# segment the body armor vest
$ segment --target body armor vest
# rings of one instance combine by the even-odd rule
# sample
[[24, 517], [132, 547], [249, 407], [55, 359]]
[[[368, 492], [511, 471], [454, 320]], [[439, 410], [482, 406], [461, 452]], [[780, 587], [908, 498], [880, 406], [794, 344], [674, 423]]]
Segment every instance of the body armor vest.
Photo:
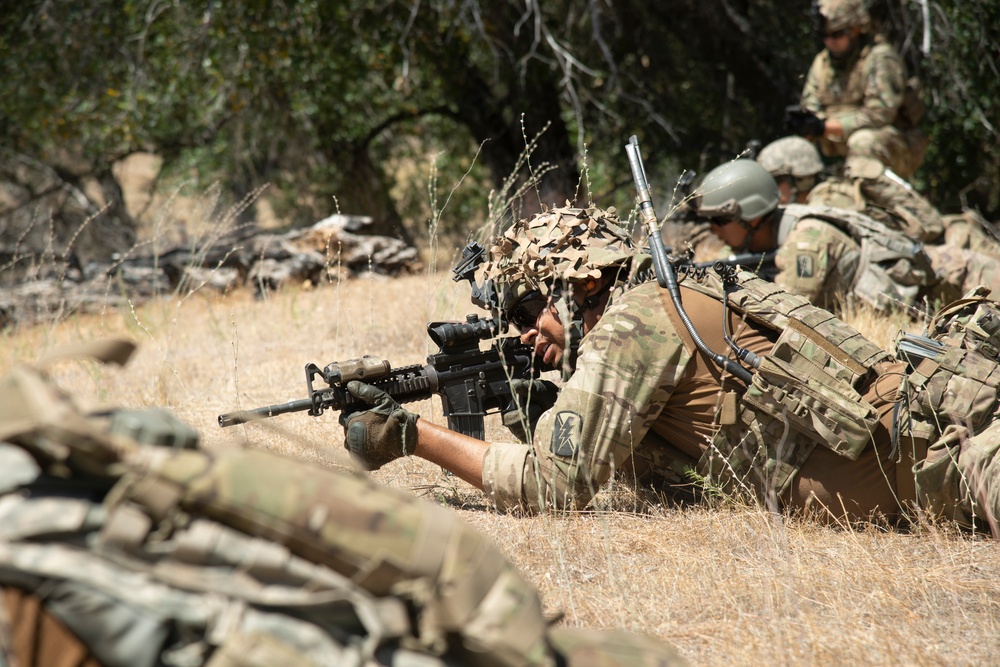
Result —
[[906, 360], [914, 369], [908, 378], [911, 400], [909, 404], [910, 413], [905, 429], [915, 437], [927, 440], [937, 439], [948, 425], [962, 427], [970, 436], [977, 434], [994, 420], [1000, 401], [1000, 304], [985, 298], [990, 290], [981, 288], [942, 309], [928, 325], [928, 336], [903, 335], [897, 343], [899, 358]]
[[[196, 448], [196, 434], [161, 410], [86, 414], [39, 369], [19, 366], [0, 382], [0, 585], [45, 592], [47, 608], [108, 665], [206, 665], [210, 667], [263, 667], [271, 665], [369, 665], [385, 651], [396, 665], [450, 665], [453, 636], [460, 635], [462, 651], [491, 655], [491, 664], [523, 667], [552, 664], [544, 640], [545, 623], [535, 592], [493, 544], [437, 505], [416, 503], [410, 496], [381, 487], [365, 476], [330, 471], [255, 449], [208, 451]], [[92, 355], [127, 359], [131, 346], [111, 346]]]
[[[700, 474], [729, 492], [749, 491], [756, 495], [781, 494], [788, 490], [795, 475], [817, 444], [855, 461], [872, 441], [872, 434], [879, 419], [879, 410], [866, 399], [867, 390], [881, 375], [884, 363], [893, 361], [891, 356], [834, 315], [748, 272], [740, 272], [738, 286], [728, 292], [728, 305], [746, 318], [780, 333], [772, 349], [763, 357], [750, 385], [739, 399], [734, 418], [721, 418], [719, 429], [697, 466]], [[683, 285], [721, 300], [724, 290], [720, 279], [711, 272], [686, 278]]]

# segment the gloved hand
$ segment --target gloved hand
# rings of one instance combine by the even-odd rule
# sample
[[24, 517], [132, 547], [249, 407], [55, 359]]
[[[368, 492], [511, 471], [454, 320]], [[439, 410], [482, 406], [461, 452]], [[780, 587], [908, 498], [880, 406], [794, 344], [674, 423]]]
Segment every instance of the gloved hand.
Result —
[[813, 112], [798, 105], [787, 106], [785, 112], [785, 123], [787, 130], [793, 134], [805, 137], [822, 137], [825, 130], [825, 120], [817, 116]]
[[373, 385], [351, 380], [346, 386], [347, 392], [372, 407], [366, 409], [340, 415], [340, 422], [345, 430], [345, 448], [369, 470], [376, 470], [395, 459], [412, 454], [417, 442], [417, 420], [420, 416], [405, 409], [384, 391]]
[[541, 415], [553, 406], [558, 396], [559, 388], [552, 381], [535, 379], [514, 379], [509, 383], [515, 403], [513, 407], [502, 414], [502, 422], [515, 437], [524, 442], [530, 443], [535, 426]]

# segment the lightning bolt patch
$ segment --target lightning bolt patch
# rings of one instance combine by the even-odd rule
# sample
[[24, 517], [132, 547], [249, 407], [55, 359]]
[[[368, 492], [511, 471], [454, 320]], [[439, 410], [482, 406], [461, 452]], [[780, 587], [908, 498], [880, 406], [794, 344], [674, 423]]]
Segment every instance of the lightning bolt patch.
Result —
[[562, 411], [556, 414], [554, 427], [550, 443], [550, 449], [556, 456], [569, 457], [574, 456], [578, 448], [578, 442], [581, 430], [582, 420], [580, 414], [570, 411]]

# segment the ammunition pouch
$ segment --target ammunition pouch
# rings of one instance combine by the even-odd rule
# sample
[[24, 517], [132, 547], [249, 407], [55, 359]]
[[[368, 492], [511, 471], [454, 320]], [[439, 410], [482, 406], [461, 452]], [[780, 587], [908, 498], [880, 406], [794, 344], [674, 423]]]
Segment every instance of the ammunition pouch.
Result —
[[897, 343], [898, 354], [914, 368], [907, 378], [909, 414], [900, 426], [901, 433], [917, 448], [926, 447], [925, 451], [915, 451], [913, 469], [916, 501], [933, 515], [945, 516], [967, 526], [975, 526], [979, 501], [972, 489], [991, 480], [969, 479], [959, 465], [960, 451], [969, 440], [994, 424], [1000, 407], [1000, 304], [985, 298], [990, 290], [980, 288], [938, 312], [928, 327], [928, 336], [903, 335]]
[[923, 287], [932, 285], [936, 278], [930, 259], [923, 251], [922, 245], [899, 234], [880, 234], [872, 237], [861, 239], [858, 263], [854, 278], [852, 293], [876, 308], [889, 309], [900, 304], [910, 306], [917, 304]]
[[939, 343], [921, 356], [903, 346], [899, 354], [915, 367], [907, 379], [911, 392], [910, 409], [916, 423], [910, 428], [930, 440], [940, 436], [948, 425], [964, 426], [972, 436], [977, 434], [991, 422], [1000, 406], [1000, 304], [985, 298], [989, 290], [977, 290], [968, 296], [942, 309], [929, 324], [930, 340]]

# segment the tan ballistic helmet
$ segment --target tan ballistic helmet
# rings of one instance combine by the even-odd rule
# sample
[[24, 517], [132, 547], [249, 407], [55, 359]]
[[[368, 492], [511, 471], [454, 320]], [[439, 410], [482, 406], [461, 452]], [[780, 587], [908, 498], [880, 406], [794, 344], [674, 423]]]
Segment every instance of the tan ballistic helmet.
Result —
[[870, 23], [870, 17], [864, 0], [817, 0], [816, 4], [818, 12], [825, 23], [824, 28], [826, 32], [833, 32], [856, 26], [867, 30]]
[[575, 208], [566, 206], [545, 211], [516, 222], [504, 233], [494, 239], [484, 270], [484, 278], [494, 281], [501, 310], [506, 310], [531, 290], [548, 294], [555, 283], [562, 281], [580, 282], [601, 277], [601, 269], [621, 264], [635, 253], [634, 245], [629, 234], [621, 225], [615, 209]]
[[756, 159], [773, 177], [777, 178], [787, 176], [798, 179], [817, 175], [822, 171], [824, 166], [818, 150], [814, 144], [805, 138], [797, 136], [788, 136], [770, 143], [761, 150]]
[[779, 205], [779, 193], [776, 181], [764, 167], [753, 160], [745, 159], [737, 159], [715, 168], [706, 175], [699, 189], [699, 195], [697, 199], [697, 212], [699, 216], [707, 218], [737, 218], [747, 221], [753, 220], [774, 210]]

